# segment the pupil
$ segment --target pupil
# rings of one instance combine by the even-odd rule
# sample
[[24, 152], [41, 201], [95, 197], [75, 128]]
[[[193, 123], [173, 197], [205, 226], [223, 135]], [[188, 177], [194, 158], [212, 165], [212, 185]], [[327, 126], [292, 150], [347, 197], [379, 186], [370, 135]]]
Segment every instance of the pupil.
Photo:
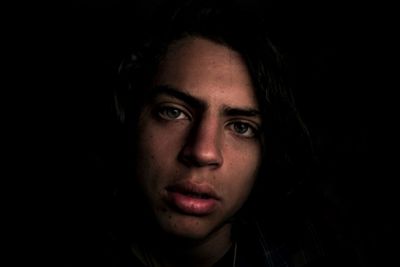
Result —
[[239, 124], [235, 124], [234, 129], [235, 127], [235, 130], [239, 133], [243, 133], [247, 131], [247, 125], [246, 125], [242, 123], [237, 123]]
[[178, 117], [180, 113], [179, 110], [175, 109], [171, 109], [167, 111], [168, 116], [174, 118]]

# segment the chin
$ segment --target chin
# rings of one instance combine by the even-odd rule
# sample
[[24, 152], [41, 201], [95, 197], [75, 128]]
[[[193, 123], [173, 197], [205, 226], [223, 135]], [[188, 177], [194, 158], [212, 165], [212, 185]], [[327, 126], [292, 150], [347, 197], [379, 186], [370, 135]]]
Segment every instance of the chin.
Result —
[[162, 218], [158, 218], [159, 223], [162, 229], [167, 235], [172, 236], [179, 239], [186, 239], [195, 241], [202, 240], [206, 238], [213, 232], [218, 228], [218, 224], [213, 223], [209, 218], [192, 216], [180, 214], [168, 214]]

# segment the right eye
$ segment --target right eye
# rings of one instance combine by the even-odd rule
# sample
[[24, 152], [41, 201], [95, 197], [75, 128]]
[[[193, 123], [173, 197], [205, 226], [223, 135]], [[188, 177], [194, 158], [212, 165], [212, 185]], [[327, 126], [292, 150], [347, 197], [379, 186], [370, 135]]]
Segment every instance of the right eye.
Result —
[[167, 106], [163, 107], [158, 111], [158, 115], [162, 118], [168, 120], [179, 120], [188, 119], [188, 117], [183, 111], [178, 108], [174, 107]]

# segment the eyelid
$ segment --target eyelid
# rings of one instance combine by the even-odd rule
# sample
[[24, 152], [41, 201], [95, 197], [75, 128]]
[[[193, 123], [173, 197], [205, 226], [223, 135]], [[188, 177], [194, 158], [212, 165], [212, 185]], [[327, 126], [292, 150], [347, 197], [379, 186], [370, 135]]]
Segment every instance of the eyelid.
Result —
[[[229, 121], [228, 120], [227, 126], [231, 127], [232, 125], [232, 128], [235, 123], [240, 123], [248, 125], [248, 126], [253, 132], [254, 133], [250, 136], [246, 136], [245, 134], [236, 133], [235, 131], [235, 135], [246, 138], [255, 138], [259, 136], [261, 127], [259, 124], [248, 120], [238, 119], [233, 119]], [[233, 129], [232, 131], [234, 131]]]
[[[192, 116], [188, 109], [185, 107], [179, 104], [168, 102], [162, 102], [158, 104], [157, 103], [156, 113], [161, 117], [160, 112], [167, 109], [174, 109], [178, 110], [183, 113], [188, 120], [192, 120]], [[165, 118], [163, 119], [167, 119], [169, 118]]]
[[240, 123], [247, 124], [256, 130], [262, 129], [261, 128], [261, 123], [257, 122], [256, 122], [252, 120], [241, 118], [233, 118], [235, 119], [230, 119], [227, 123], [227, 124], [238, 123], [236, 122]]

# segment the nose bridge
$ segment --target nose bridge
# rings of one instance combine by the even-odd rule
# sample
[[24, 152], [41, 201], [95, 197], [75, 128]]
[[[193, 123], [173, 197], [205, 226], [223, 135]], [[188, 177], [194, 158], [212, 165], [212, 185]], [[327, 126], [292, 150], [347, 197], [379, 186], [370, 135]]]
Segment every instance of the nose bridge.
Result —
[[222, 134], [217, 116], [205, 115], [195, 123], [192, 128], [187, 139], [184, 147], [182, 153], [185, 163], [196, 166], [220, 166], [223, 161], [221, 143], [222, 145]]

